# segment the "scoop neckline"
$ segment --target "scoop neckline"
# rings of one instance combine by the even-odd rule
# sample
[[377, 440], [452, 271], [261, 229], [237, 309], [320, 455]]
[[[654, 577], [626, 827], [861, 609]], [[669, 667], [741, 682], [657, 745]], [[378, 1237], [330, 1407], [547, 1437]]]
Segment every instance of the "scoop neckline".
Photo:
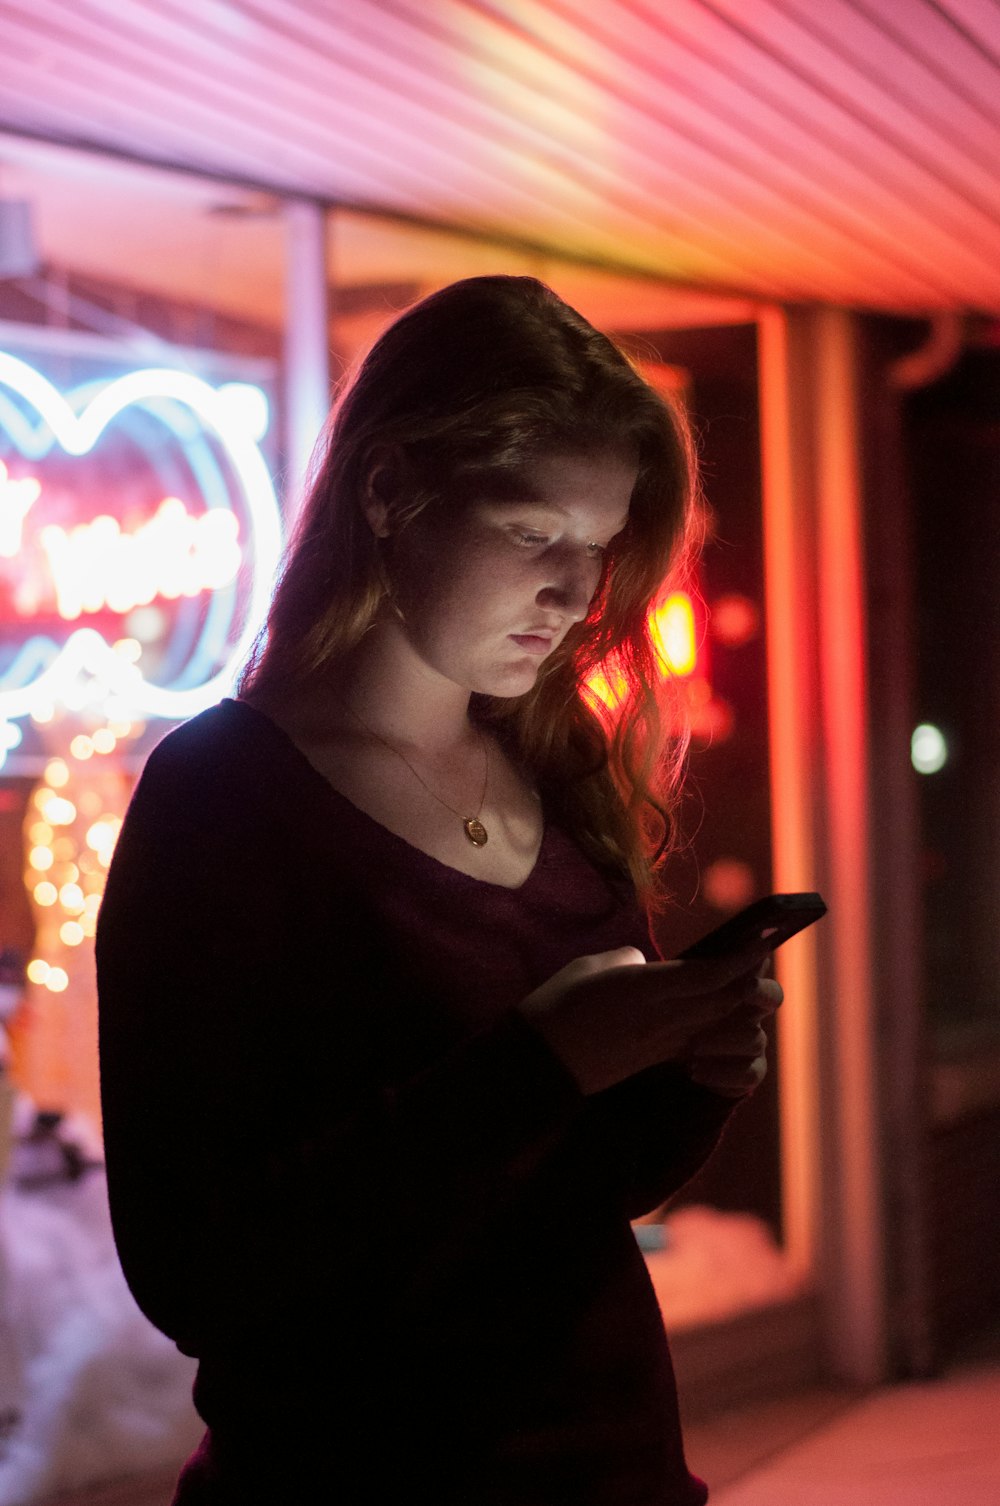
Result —
[[513, 895], [522, 894], [540, 872], [550, 839], [550, 823], [543, 808], [543, 824], [541, 841], [532, 867], [520, 885], [507, 885], [477, 877], [442, 861], [394, 831], [355, 803], [318, 770], [290, 735], [265, 713], [250, 703], [233, 697], [224, 697], [219, 705], [237, 708], [263, 725], [334, 801], [342, 804], [357, 819], [372, 828], [392, 844], [396, 844], [438, 870], [458, 881], [465, 880], [479, 887]]

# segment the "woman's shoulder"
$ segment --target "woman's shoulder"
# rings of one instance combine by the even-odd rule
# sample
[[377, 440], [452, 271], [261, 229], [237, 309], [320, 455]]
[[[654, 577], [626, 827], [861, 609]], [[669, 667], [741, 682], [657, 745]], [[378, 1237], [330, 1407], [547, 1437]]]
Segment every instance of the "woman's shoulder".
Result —
[[143, 777], [174, 778], [193, 786], [225, 780], [238, 784], [267, 770], [273, 770], [282, 763], [281, 737], [264, 717], [245, 703], [226, 698], [167, 732], [149, 753], [144, 766]]
[[232, 822], [246, 823], [279, 808], [295, 778], [295, 763], [289, 759], [278, 732], [246, 704], [226, 699], [168, 731], [148, 754], [133, 795], [129, 813], [133, 824], [143, 817], [160, 823], [174, 821], [187, 826], [207, 821], [218, 832]]

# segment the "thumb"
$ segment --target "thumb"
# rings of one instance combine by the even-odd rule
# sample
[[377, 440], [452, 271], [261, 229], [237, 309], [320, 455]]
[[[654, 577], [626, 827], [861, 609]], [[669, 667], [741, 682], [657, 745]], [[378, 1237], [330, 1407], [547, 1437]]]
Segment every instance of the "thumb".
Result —
[[646, 961], [644, 954], [635, 946], [624, 946], [596, 954], [586, 955], [578, 959], [581, 972], [588, 974], [594, 974], [625, 966], [645, 965]]

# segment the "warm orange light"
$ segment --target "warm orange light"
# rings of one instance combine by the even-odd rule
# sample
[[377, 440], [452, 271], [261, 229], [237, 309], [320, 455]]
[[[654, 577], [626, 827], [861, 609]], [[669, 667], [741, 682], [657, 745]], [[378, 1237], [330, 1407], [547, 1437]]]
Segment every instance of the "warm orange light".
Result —
[[697, 656], [694, 615], [691, 599], [686, 593], [677, 592], [672, 594], [650, 614], [649, 623], [651, 638], [663, 671], [664, 675], [687, 676], [693, 672]]
[[46, 765], [44, 776], [46, 783], [54, 789], [62, 788], [69, 782], [70, 772], [67, 764], [61, 759], [53, 759]]
[[78, 913], [84, 909], [84, 896], [78, 884], [71, 882], [63, 885], [59, 892], [59, 898], [63, 908], [72, 913]]
[[46, 823], [53, 827], [71, 825], [76, 817], [76, 808], [70, 800], [57, 795], [49, 799], [45, 804], [42, 812]]
[[[694, 614], [691, 598], [685, 593], [675, 592], [650, 611], [648, 622], [650, 637], [662, 677], [682, 678], [692, 674], [698, 661]], [[599, 712], [604, 708], [613, 713], [619, 711], [627, 700], [627, 683], [625, 677], [612, 661], [606, 661], [598, 671], [587, 680], [586, 692], [593, 708]]]

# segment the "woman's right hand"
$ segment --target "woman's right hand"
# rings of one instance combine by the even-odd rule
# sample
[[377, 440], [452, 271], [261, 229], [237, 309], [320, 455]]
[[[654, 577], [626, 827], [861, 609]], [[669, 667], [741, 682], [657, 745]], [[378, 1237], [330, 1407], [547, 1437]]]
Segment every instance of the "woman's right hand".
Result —
[[689, 1058], [696, 1040], [732, 1017], [750, 1021], [751, 1031], [781, 1003], [781, 990], [773, 981], [758, 975], [769, 954], [759, 945], [723, 959], [684, 959], [647, 963], [639, 949], [627, 947], [574, 959], [516, 1006], [570, 1072], [586, 1095], [600, 1092], [655, 1064]]

